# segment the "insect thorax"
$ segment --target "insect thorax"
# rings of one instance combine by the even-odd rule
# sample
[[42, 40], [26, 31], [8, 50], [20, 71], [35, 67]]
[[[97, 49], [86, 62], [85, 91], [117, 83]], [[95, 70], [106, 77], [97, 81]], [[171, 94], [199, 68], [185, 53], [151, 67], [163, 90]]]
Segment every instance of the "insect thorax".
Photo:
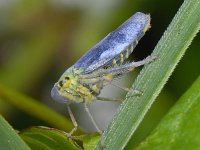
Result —
[[[89, 103], [93, 100], [97, 98], [96, 97], [100, 92], [104, 85], [104, 82], [94, 79], [96, 78], [91, 79], [85, 78], [81, 78], [80, 76], [82, 73], [82, 71], [73, 67], [71, 67], [61, 76], [59, 80], [55, 85], [54, 87], [57, 88], [56, 94], [58, 95], [60, 95], [56, 97], [56, 99], [60, 98], [61, 99], [60, 101], [71, 103], [75, 102], [76, 103], [85, 102]], [[104, 76], [108, 78], [110, 77], [108, 76]], [[55, 94], [51, 94], [54, 95], [56, 95]]]

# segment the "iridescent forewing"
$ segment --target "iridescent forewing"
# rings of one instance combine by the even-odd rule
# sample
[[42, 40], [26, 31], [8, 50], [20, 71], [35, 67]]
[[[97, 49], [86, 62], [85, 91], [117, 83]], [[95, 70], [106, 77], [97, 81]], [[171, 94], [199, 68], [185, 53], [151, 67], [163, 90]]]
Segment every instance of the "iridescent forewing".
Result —
[[[139, 40], [141, 39], [146, 31], [150, 26], [150, 16], [143, 13], [137, 12], [124, 23], [114, 31], [109, 34], [102, 40], [92, 48], [82, 57], [77, 61], [74, 65], [75, 68], [83, 70], [83, 74], [88, 74], [96, 70], [104, 67], [105, 66], [111, 66], [114, 59], [120, 56], [128, 47], [132, 46], [132, 48], [134, 48]], [[129, 56], [132, 51], [128, 53]], [[126, 54], [126, 58], [128, 57]]]

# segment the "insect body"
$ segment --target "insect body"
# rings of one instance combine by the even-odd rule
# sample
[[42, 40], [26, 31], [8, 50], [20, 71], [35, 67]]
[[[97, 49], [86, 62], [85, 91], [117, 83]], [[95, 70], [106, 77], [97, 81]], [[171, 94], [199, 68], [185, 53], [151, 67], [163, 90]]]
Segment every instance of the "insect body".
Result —
[[[150, 27], [150, 16], [139, 12], [137, 12], [130, 18], [124, 23], [114, 31], [109, 34], [102, 40], [92, 48], [81, 58], [72, 66], [66, 70], [59, 80], [54, 86], [51, 92], [53, 99], [57, 101], [69, 104], [72, 103], [85, 103], [85, 107], [90, 116], [92, 115], [89, 113], [88, 104], [94, 100], [108, 100], [98, 96], [104, 86], [108, 84], [115, 78], [131, 71], [136, 67], [146, 64], [153, 60], [151, 57], [147, 57], [147, 58], [141, 61], [128, 63], [124, 63], [125, 61], [133, 51], [138, 42], [143, 36]], [[71, 133], [76, 129], [77, 125], [74, 118], [72, 114], [70, 114], [71, 117], [75, 126], [75, 127]], [[95, 122], [91, 116], [92, 121], [99, 132], [101, 132]], [[68, 111], [71, 113], [71, 110]]]

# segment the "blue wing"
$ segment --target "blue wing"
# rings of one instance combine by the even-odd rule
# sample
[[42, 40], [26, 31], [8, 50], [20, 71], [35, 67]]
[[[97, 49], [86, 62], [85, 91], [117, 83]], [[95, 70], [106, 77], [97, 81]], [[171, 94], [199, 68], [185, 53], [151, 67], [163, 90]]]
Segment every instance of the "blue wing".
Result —
[[102, 40], [92, 48], [74, 64], [74, 67], [78, 69], [84, 69], [83, 74], [87, 74], [93, 72], [93, 71], [103, 67], [103, 66], [110, 65], [111, 61], [122, 53], [132, 44], [133, 48], [136, 46], [137, 41], [141, 39], [145, 32], [150, 26], [150, 15], [142, 14], [144, 13], [137, 12], [124, 23], [114, 31], [110, 33]]

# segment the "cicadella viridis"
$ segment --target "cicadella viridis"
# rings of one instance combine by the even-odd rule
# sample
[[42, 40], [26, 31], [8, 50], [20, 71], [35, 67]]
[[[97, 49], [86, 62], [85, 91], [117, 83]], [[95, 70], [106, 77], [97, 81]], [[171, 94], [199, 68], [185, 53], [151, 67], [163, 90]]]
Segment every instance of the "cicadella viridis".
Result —
[[110, 33], [103, 39], [93, 47], [84, 55], [72, 66], [65, 71], [60, 78], [55, 84], [51, 92], [51, 94], [54, 100], [67, 104], [68, 111], [72, 120], [74, 127], [67, 135], [71, 136], [75, 130], [76, 131], [78, 125], [69, 106], [72, 103], [84, 103], [85, 109], [98, 132], [101, 134], [102, 132], [93, 118], [89, 110], [89, 105], [92, 101], [97, 100], [110, 100], [107, 98], [98, 97], [103, 87], [111, 83], [112, 80], [129, 72], [133, 70], [137, 67], [151, 62], [154, 60], [154, 56], [149, 56], [143, 60], [135, 62], [125, 62], [132, 52], [138, 43], [139, 40], [143, 37], [145, 33], [150, 27], [150, 15], [139, 12], [137, 12], [124, 23], [114, 31]]

